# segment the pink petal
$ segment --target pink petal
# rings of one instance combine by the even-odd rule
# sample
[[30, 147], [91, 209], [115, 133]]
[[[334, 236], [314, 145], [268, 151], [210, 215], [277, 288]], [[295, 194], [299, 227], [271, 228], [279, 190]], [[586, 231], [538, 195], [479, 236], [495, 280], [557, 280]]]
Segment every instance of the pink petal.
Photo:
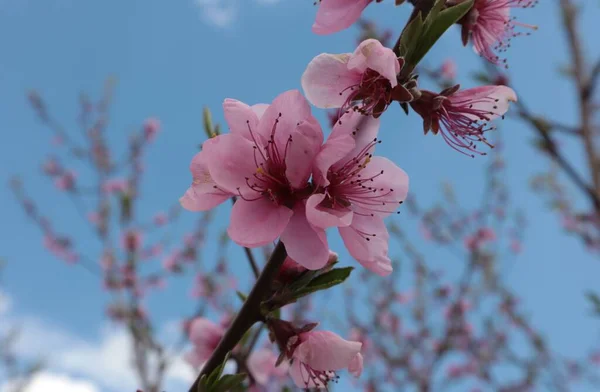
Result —
[[349, 366], [348, 365], [348, 370], [354, 377], [358, 378], [362, 374], [363, 368], [363, 361], [364, 361], [363, 357], [361, 353], [358, 353], [352, 360]]
[[[404, 171], [387, 158], [378, 156], [371, 158], [366, 166], [360, 173], [362, 178], [374, 178], [367, 184], [378, 191], [362, 199], [357, 197], [354, 204], [384, 217], [396, 211], [401, 203], [407, 196], [409, 185], [409, 177]], [[380, 204], [374, 207], [374, 203]]]
[[470, 89], [460, 90], [448, 98], [453, 103], [465, 103], [472, 102], [472, 108], [482, 110], [490, 113], [489, 120], [496, 118], [503, 115], [508, 111], [510, 102], [516, 102], [517, 98], [516, 93], [510, 87], [494, 85], [496, 86], [482, 86]]
[[259, 122], [258, 131], [261, 136], [268, 140], [273, 136], [276, 144], [283, 150], [290, 136], [299, 124], [307, 121], [312, 124], [318, 124], [317, 120], [312, 116], [310, 106], [306, 100], [298, 90], [289, 90], [276, 97], [264, 113]]
[[382, 218], [377, 216], [372, 217], [355, 214], [351, 226], [347, 227], [340, 227], [339, 231], [345, 245], [351, 255], [366, 268], [382, 276], [389, 275], [392, 271], [391, 261], [388, 256], [388, 248], [389, 234]]
[[189, 336], [191, 341], [196, 345], [200, 345], [214, 342], [214, 340], [220, 340], [224, 333], [224, 329], [220, 325], [216, 324], [209, 320], [204, 318], [199, 317], [193, 320], [190, 325], [189, 330]]
[[241, 193], [244, 197], [253, 198], [257, 197], [257, 192], [251, 190], [247, 184], [247, 178], [252, 178], [256, 171], [257, 167], [253, 157], [255, 154], [260, 164], [262, 161], [261, 155], [256, 153], [252, 142], [237, 134], [226, 134], [214, 139], [218, 139], [216, 143], [211, 144], [210, 149], [211, 158], [207, 162], [210, 173], [215, 183], [222, 189], [231, 193], [239, 195]]
[[393, 88], [397, 85], [397, 75], [400, 71], [400, 65], [396, 55], [391, 49], [384, 47], [377, 39], [367, 39], [359, 44], [357, 48], [350, 58], [348, 64], [348, 69], [352, 70], [356, 70], [362, 73], [369, 68], [377, 72], [388, 80]]
[[291, 140], [288, 145], [286, 156], [286, 176], [293, 188], [301, 189], [305, 187], [310, 176], [314, 158], [319, 151], [323, 142], [323, 134], [320, 125], [315, 121], [307, 121], [300, 124], [297, 128], [291, 135]]
[[349, 27], [358, 20], [365, 7], [369, 4], [371, 0], [322, 0], [317, 13], [315, 21], [311, 29], [314, 33], [322, 35], [334, 33], [340, 31]]
[[250, 133], [249, 129], [256, 133], [258, 125], [259, 118], [253, 109], [248, 105], [238, 100], [226, 98], [223, 104], [224, 116], [232, 134], [237, 134], [251, 141], [253, 140], [253, 136]]
[[284, 206], [278, 206], [266, 197], [253, 201], [247, 201], [242, 199], [238, 199], [232, 208], [230, 224], [227, 231], [232, 240], [238, 244], [247, 247], [257, 247], [266, 245], [272, 242], [283, 233], [293, 214], [292, 210]]
[[[307, 371], [303, 367], [304, 365], [300, 363], [300, 361], [296, 360], [291, 364], [289, 373], [292, 379], [297, 387], [306, 389], [309, 388], [325, 388], [325, 385], [323, 384], [317, 379], [309, 377]], [[314, 382], [317, 381], [317, 383]]]
[[294, 357], [307, 364], [313, 369], [322, 371], [331, 370], [338, 370], [348, 368], [355, 356], [360, 352], [362, 345], [360, 342], [348, 341], [329, 331], [312, 331], [301, 335], [301, 339], [304, 340], [294, 351]]
[[352, 111], [352, 112], [344, 114], [341, 119], [342, 125], [338, 125], [341, 127], [345, 127], [346, 131], [349, 131], [351, 136], [354, 140], [355, 144], [354, 148], [342, 159], [332, 166], [335, 169], [340, 168], [352, 159], [359, 157], [360, 154], [362, 158], [366, 152], [373, 153], [375, 148], [373, 147], [367, 148], [374, 143], [377, 137], [380, 125], [380, 120], [370, 116], [364, 116], [359, 113]]
[[306, 217], [311, 224], [317, 227], [324, 229], [331, 227], [342, 227], [349, 226], [352, 220], [353, 215], [353, 211], [347, 208], [340, 207], [339, 209], [323, 208], [318, 205], [325, 199], [326, 195], [322, 193], [319, 194], [315, 194], [309, 197], [306, 204]]
[[209, 153], [210, 145], [205, 143], [205, 148], [194, 156], [191, 163], [190, 168], [193, 178], [193, 183], [180, 200], [181, 205], [186, 209], [192, 211], [205, 211], [215, 207], [232, 196], [229, 192], [224, 191], [218, 188], [216, 184], [212, 178], [208, 169]]
[[361, 78], [361, 73], [354, 71], [348, 69], [349, 54], [330, 54], [324, 53], [317, 56], [311, 60], [302, 76], [301, 81], [302, 87], [307, 98], [314, 106], [321, 108], [338, 108], [343, 106], [352, 90], [349, 87], [359, 85]]
[[256, 104], [251, 106], [251, 110], [255, 113], [258, 119], [260, 120], [260, 119], [266, 110], [269, 106], [269, 104]]
[[254, 350], [248, 359], [247, 363], [248, 369], [254, 378], [255, 381], [260, 385], [267, 385], [269, 380], [277, 371], [275, 364], [277, 360], [277, 356], [271, 350], [264, 348], [260, 349]]
[[313, 227], [307, 220], [306, 215], [305, 208], [302, 203], [298, 203], [294, 209], [294, 213], [280, 239], [285, 245], [288, 256], [299, 264], [308, 269], [313, 270], [319, 269], [325, 266], [329, 257], [329, 249], [326, 236], [324, 230]]

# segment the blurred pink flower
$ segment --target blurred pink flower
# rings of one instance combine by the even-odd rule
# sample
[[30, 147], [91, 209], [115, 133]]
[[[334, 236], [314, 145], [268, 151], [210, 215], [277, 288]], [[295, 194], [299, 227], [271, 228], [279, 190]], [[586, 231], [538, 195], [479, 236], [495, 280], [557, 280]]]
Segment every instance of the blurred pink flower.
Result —
[[398, 58], [392, 50], [383, 46], [380, 42], [374, 39], [367, 39], [358, 46], [354, 53], [336, 54], [323, 53], [315, 57], [308, 65], [301, 79], [302, 86], [308, 100], [314, 105], [320, 108], [339, 108], [343, 111], [354, 110], [366, 115], [380, 116], [394, 99], [408, 100], [410, 93], [402, 86], [397, 83], [397, 75], [403, 66], [404, 60]]
[[138, 251], [141, 247], [142, 241], [142, 233], [135, 229], [131, 229], [122, 234], [121, 241], [121, 245], [124, 250], [130, 252], [134, 252]]
[[221, 326], [205, 318], [196, 318], [190, 323], [188, 332], [190, 340], [194, 346], [193, 350], [185, 355], [185, 359], [195, 368], [199, 368], [208, 360], [219, 343], [225, 332], [225, 329]]
[[156, 136], [156, 135], [160, 130], [161, 126], [160, 121], [156, 118], [150, 118], [145, 121], [143, 126], [144, 136], [147, 142], [148, 141], [152, 141]]
[[70, 191], [74, 190], [75, 186], [75, 182], [76, 176], [74, 172], [70, 171], [68, 171], [59, 176], [55, 179], [55, 184], [58, 189], [66, 191]]
[[443, 79], [448, 80], [454, 80], [456, 77], [457, 67], [455, 61], [451, 59], [446, 59], [442, 64], [440, 68], [440, 75]]
[[231, 239], [239, 245], [253, 248], [270, 244], [278, 238], [284, 243], [289, 256], [308, 269], [319, 269], [326, 264], [329, 250], [324, 230], [314, 228], [306, 219], [304, 201], [311, 191], [308, 183], [314, 158], [323, 142], [323, 135], [317, 120], [312, 116], [310, 106], [300, 92], [293, 90], [280, 94], [270, 106], [262, 105], [249, 106], [239, 101], [228, 99], [224, 102], [225, 117], [231, 133], [212, 138], [204, 143], [202, 151], [195, 156], [191, 166], [194, 182], [180, 201], [184, 208], [194, 211], [209, 210], [236, 194], [238, 198], [231, 212], [230, 223], [227, 231]]
[[277, 366], [275, 365], [277, 361], [278, 357], [272, 350], [265, 348], [261, 348], [252, 352], [248, 359], [247, 366], [256, 383], [260, 385], [265, 386], [269, 384], [273, 381], [278, 381], [287, 376], [289, 368], [288, 362], [284, 362]]
[[162, 226], [168, 222], [168, 215], [162, 212], [157, 214], [156, 214], [153, 219], [154, 224], [157, 226]]
[[355, 111], [345, 114], [337, 124], [316, 158], [313, 171], [313, 182], [317, 189], [309, 198], [306, 205], [307, 218], [312, 225], [320, 228], [337, 227], [342, 238], [351, 255], [365, 267], [380, 275], [388, 275], [392, 270], [391, 261], [388, 256], [388, 246], [389, 234], [382, 219], [394, 212], [406, 197], [408, 192], [408, 177], [405, 172], [388, 159], [381, 157], [373, 157], [374, 147], [378, 142], [376, 137], [379, 129], [379, 120], [372, 117], [364, 117]]
[[104, 181], [102, 185], [102, 190], [106, 193], [118, 193], [116, 192], [124, 193], [127, 191], [128, 187], [128, 182], [126, 179], [122, 179], [118, 178], [120, 179], [112, 179]]
[[312, 29], [314, 33], [322, 35], [331, 34], [345, 29], [349, 27], [358, 20], [362, 12], [372, 0], [319, 0], [320, 5]]

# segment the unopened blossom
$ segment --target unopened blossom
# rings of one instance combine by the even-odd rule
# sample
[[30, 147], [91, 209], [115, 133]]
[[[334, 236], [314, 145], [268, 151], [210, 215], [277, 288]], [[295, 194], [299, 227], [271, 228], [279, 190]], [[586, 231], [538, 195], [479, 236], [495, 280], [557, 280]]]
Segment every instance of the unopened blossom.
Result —
[[144, 133], [144, 137], [146, 141], [152, 141], [156, 136], [156, 135], [160, 130], [161, 126], [160, 121], [156, 118], [149, 118], [144, 122], [143, 129]]
[[345, 29], [349, 27], [358, 20], [363, 11], [372, 0], [318, 0], [319, 6], [315, 21], [312, 27], [312, 31], [317, 34], [323, 35], [335, 33]]
[[200, 368], [210, 357], [218, 345], [225, 332], [225, 328], [223, 326], [214, 323], [208, 319], [199, 317], [195, 319], [190, 323], [188, 328], [189, 338], [193, 345], [193, 350], [185, 355], [185, 359], [195, 368]]
[[75, 173], [71, 171], [68, 171], [55, 178], [55, 184], [58, 189], [65, 191], [72, 191], [75, 189], [76, 179]]
[[123, 249], [129, 252], [135, 252], [141, 248], [142, 240], [142, 233], [137, 230], [133, 229], [123, 233], [121, 240], [121, 245]]
[[102, 190], [106, 193], [125, 193], [128, 188], [128, 183], [127, 179], [121, 178], [113, 178], [115, 179], [110, 179], [103, 182], [102, 186]]
[[308, 200], [306, 206], [307, 218], [312, 225], [320, 228], [337, 227], [342, 238], [351, 255], [365, 267], [381, 275], [386, 275], [392, 272], [391, 262], [388, 254], [388, 246], [389, 234], [383, 219], [393, 213], [407, 196], [409, 180], [406, 173], [387, 158], [373, 156], [375, 146], [380, 142], [377, 138], [380, 121], [372, 117], [366, 117], [352, 111], [342, 116], [316, 158], [313, 171], [314, 193]]
[[329, 250], [324, 230], [315, 228], [306, 220], [304, 201], [313, 192], [309, 180], [313, 161], [323, 141], [323, 133], [316, 119], [312, 116], [309, 104], [299, 91], [292, 90], [279, 95], [271, 105], [257, 105], [251, 107], [239, 101], [228, 99], [224, 102], [225, 118], [230, 128], [230, 133], [214, 137], [205, 142], [202, 151], [193, 159], [191, 169], [194, 179], [191, 187], [180, 200], [184, 208], [197, 211], [208, 210], [234, 195], [238, 198], [232, 209], [228, 234], [233, 241], [240, 245], [248, 247], [260, 247], [271, 243], [279, 237], [285, 245], [288, 255], [306, 268], [319, 269], [327, 263]]
[[441, 133], [445, 141], [456, 150], [472, 156], [476, 154], [486, 155], [476, 149], [479, 142], [492, 146], [485, 137], [485, 133], [496, 128], [489, 123], [498, 117], [502, 117], [508, 111], [510, 101], [516, 102], [517, 96], [511, 88], [504, 86], [484, 86], [460, 91], [460, 84], [442, 91], [438, 94], [427, 90], [422, 90], [421, 98], [410, 103], [411, 107], [423, 118], [423, 127], [425, 134], [430, 130], [435, 134]]
[[[516, 31], [518, 27], [529, 29], [537, 29], [537, 26], [530, 25], [517, 22], [510, 14], [511, 8], [527, 8], [532, 7], [537, 4], [538, 0], [475, 0], [473, 7], [471, 9], [459, 23], [462, 25], [462, 36], [463, 44], [466, 46], [470, 39], [473, 44], [474, 51], [494, 64], [499, 64], [501, 60], [497, 53], [504, 52], [510, 47], [510, 42], [514, 37], [525, 34], [524, 33]], [[459, 3], [465, 0], [451, 0], [451, 2]]]
[[446, 80], [454, 80], [456, 77], [457, 67], [455, 61], [451, 59], [446, 59], [442, 64], [440, 68], [439, 73], [442, 78]]
[[398, 58], [392, 50], [383, 46], [380, 42], [374, 39], [368, 39], [360, 43], [354, 53], [336, 54], [323, 53], [317, 56], [309, 63], [301, 79], [302, 86], [308, 100], [314, 105], [320, 108], [341, 108], [341, 112], [352, 109], [367, 115], [380, 116], [394, 100], [403, 102], [412, 100], [412, 94], [403, 86], [398, 84], [397, 77], [404, 63], [403, 58]]
[[287, 362], [283, 362], [277, 367], [276, 364], [278, 357], [272, 350], [266, 348], [262, 348], [257, 350], [253, 350], [248, 359], [247, 364], [248, 369], [254, 380], [258, 384], [262, 386], [270, 385], [282, 380], [288, 374], [289, 366]]

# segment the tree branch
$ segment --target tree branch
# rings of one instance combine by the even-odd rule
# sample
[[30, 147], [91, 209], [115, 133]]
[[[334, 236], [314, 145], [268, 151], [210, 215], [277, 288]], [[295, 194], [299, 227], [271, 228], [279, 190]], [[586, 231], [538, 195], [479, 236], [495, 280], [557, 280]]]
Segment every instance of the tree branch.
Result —
[[278, 242], [273, 252], [242, 307], [238, 313], [208, 361], [206, 362], [197, 378], [188, 391], [193, 392], [201, 391], [200, 386], [200, 380], [203, 375], [208, 375], [223, 362], [228, 352], [232, 351], [249, 329], [258, 321], [262, 319], [260, 306], [265, 297], [269, 292], [271, 287], [271, 283], [287, 255], [285, 248], [282, 242]]

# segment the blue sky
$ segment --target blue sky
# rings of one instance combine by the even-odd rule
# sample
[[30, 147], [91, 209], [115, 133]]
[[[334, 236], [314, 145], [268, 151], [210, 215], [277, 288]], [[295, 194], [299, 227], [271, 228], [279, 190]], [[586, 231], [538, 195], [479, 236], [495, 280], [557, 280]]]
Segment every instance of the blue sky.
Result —
[[[330, 36], [316, 36], [309, 31], [316, 11], [311, 1], [129, 0], [0, 0], [0, 113], [3, 141], [0, 147], [0, 212], [0, 256], [9, 262], [2, 283], [12, 305], [6, 317], [26, 324], [31, 332], [23, 354], [62, 352], [64, 356], [111, 354], [105, 347], [118, 347], [120, 335], [107, 325], [100, 310], [107, 299], [96, 278], [79, 268], [66, 266], [45, 252], [39, 230], [27, 220], [6, 185], [11, 174], [22, 175], [26, 187], [62, 231], [75, 232], [86, 229], [67, 201], [53, 191], [52, 184], [40, 175], [39, 162], [51, 152], [50, 136], [34, 117], [24, 96], [33, 87], [43, 95], [55, 115], [68, 127], [75, 127], [77, 93], [82, 90], [97, 96], [106, 77], [113, 74], [118, 80], [111, 118], [112, 143], [119, 144], [148, 116], [158, 116], [164, 126], [156, 144], [150, 149], [141, 215], [168, 208], [182, 193], [190, 182], [188, 163], [204, 137], [201, 127], [201, 111], [204, 104], [213, 109], [215, 121], [223, 122], [219, 104], [228, 96], [250, 103], [269, 102], [280, 92], [300, 87], [300, 77], [310, 59], [321, 52], [351, 52], [354, 48], [356, 31], [352, 29]], [[528, 216], [525, 251], [516, 258], [508, 280], [521, 296], [534, 324], [544, 332], [556, 350], [566, 355], [582, 355], [597, 338], [597, 323], [591, 316], [582, 292], [598, 287], [598, 256], [587, 253], [576, 239], [562, 235], [557, 217], [528, 186], [528, 179], [547, 165], [542, 158], [532, 158], [532, 131], [507, 119], [501, 127], [506, 145], [507, 176], [511, 197]], [[454, 184], [463, 206], [479, 201], [486, 158], [469, 159], [447, 147], [440, 137], [423, 137], [418, 117], [406, 117], [395, 108], [384, 115], [381, 134], [384, 142], [378, 153], [388, 156], [408, 172], [421, 205], [437, 200], [442, 179]], [[508, 53], [515, 89], [535, 112], [558, 115], [557, 119], [567, 123], [574, 119], [573, 95], [569, 85], [555, 74], [567, 59], [555, 4], [547, 0], [533, 10], [518, 12], [520, 20], [541, 26], [532, 36], [517, 39]], [[163, 296], [151, 301], [166, 335], [172, 334], [172, 321], [192, 311], [194, 305], [186, 294], [191, 281], [181, 279]], [[461, 49], [458, 32], [453, 28], [424, 60], [432, 65], [458, 53], [459, 79], [466, 88], [475, 84], [467, 76], [480, 62], [470, 49]], [[400, 30], [410, 7], [394, 8], [390, 0], [368, 8], [365, 16], [375, 18], [384, 26]], [[104, 391], [115, 386], [102, 384], [102, 377], [81, 366], [63, 364], [55, 372], [86, 378]], [[597, 35], [597, 8], [589, 5], [582, 27], [587, 37]], [[582, 169], [581, 150], [568, 146], [569, 155]], [[219, 228], [226, 224], [227, 210], [222, 208], [217, 215]], [[332, 234], [332, 247], [344, 256], [340, 241]], [[86, 249], [97, 250], [98, 245], [89, 240], [78, 243]], [[192, 224], [195, 216], [185, 215], [179, 229]], [[245, 265], [237, 271], [245, 280]], [[314, 110], [319, 119], [324, 119], [324, 112]], [[107, 359], [106, 372], [114, 368]], [[125, 374], [121, 384], [129, 388]], [[58, 343], [42, 333], [50, 333]], [[175, 375], [171, 382], [183, 379]]]

